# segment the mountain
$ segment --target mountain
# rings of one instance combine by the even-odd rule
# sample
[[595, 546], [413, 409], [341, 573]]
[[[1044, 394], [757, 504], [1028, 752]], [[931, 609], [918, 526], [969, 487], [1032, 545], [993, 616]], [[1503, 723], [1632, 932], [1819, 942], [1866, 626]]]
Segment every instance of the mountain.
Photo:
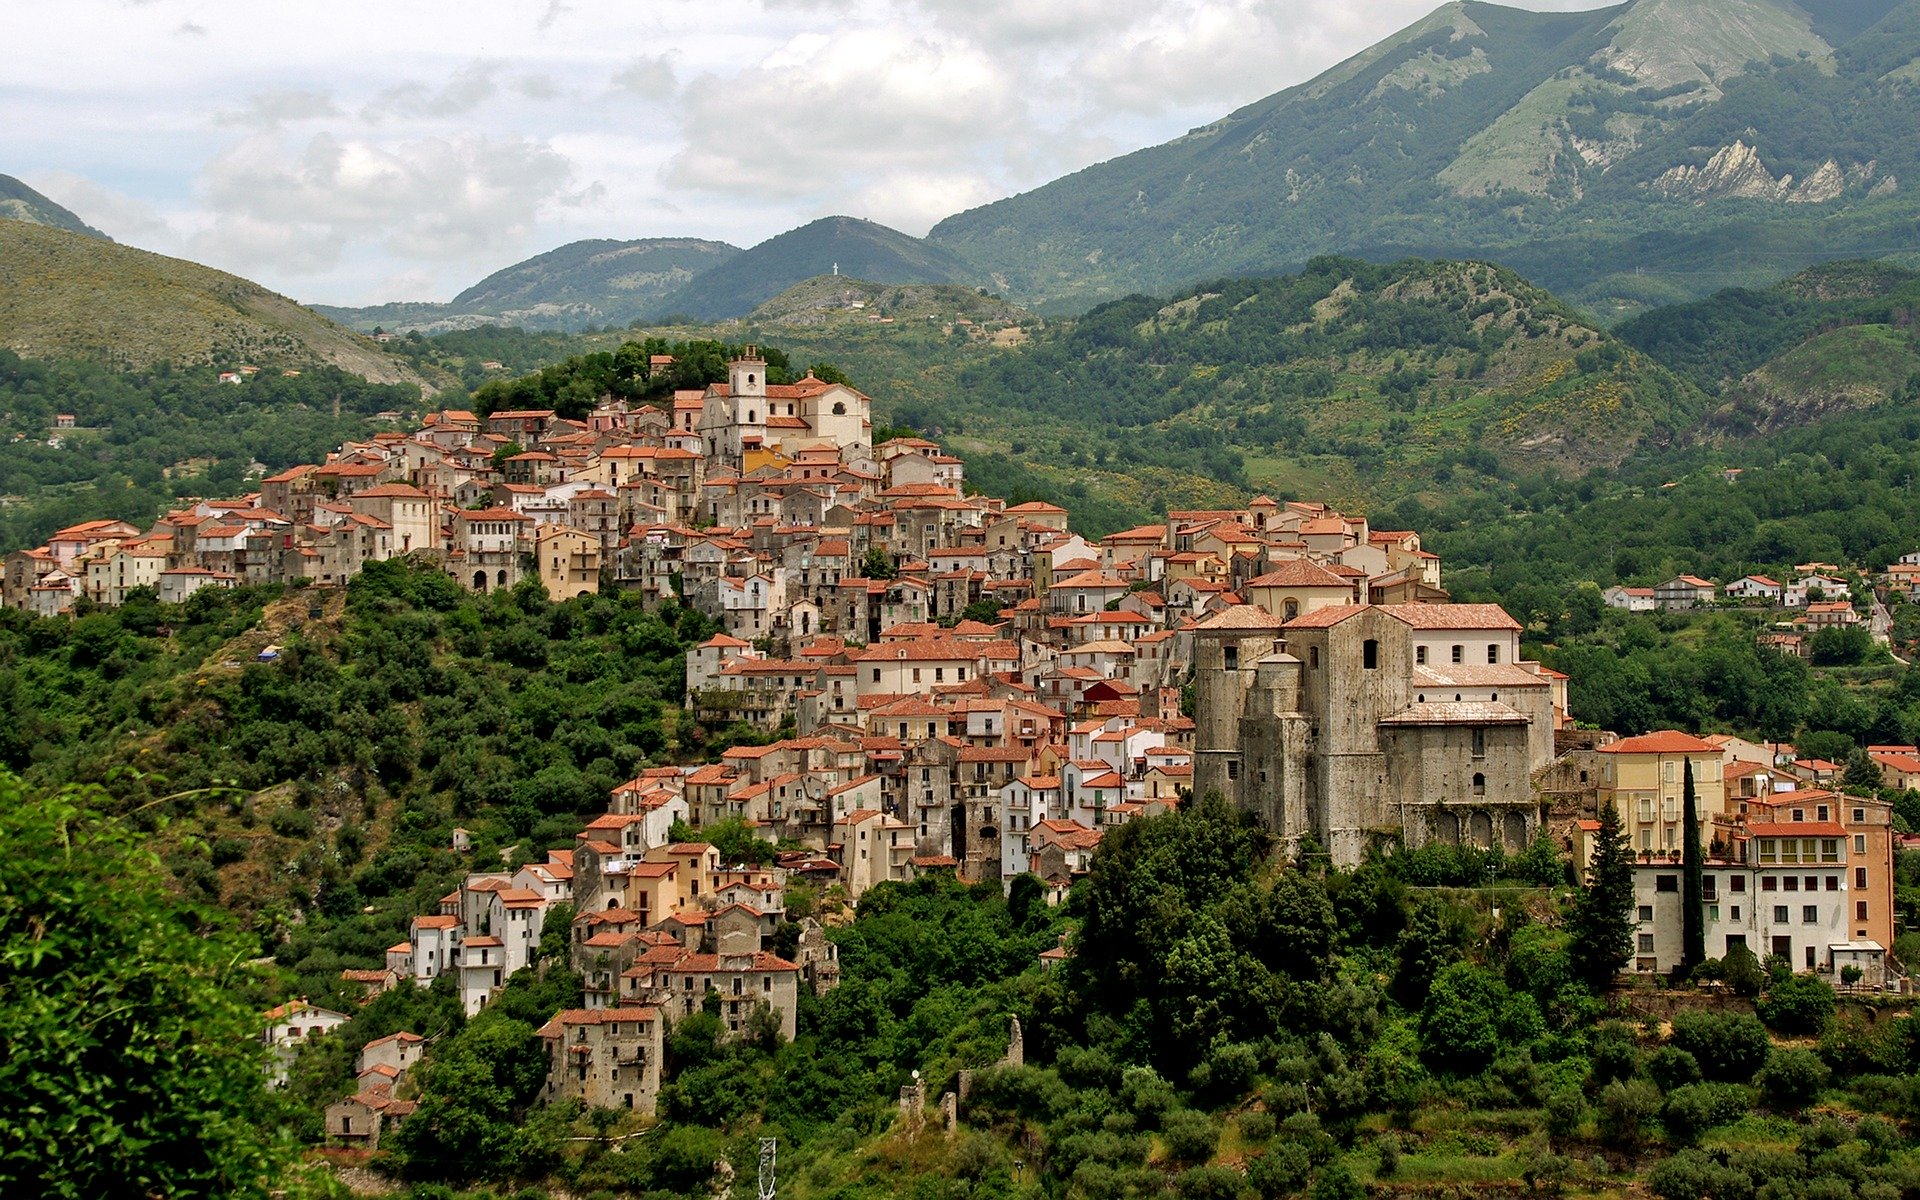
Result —
[[88, 225], [78, 216], [12, 176], [0, 174], [0, 218], [46, 226], [99, 239], [111, 241], [106, 234]]
[[947, 218], [928, 240], [978, 265], [1011, 300], [1081, 306], [1135, 290], [1160, 292], [1196, 278], [1275, 271], [1322, 252], [1495, 258], [1594, 311], [1619, 315], [1740, 283], [1764, 283], [1823, 258], [1874, 257], [1909, 246], [1920, 181], [1920, 0], [1845, 0], [1802, 8], [1788, 0], [1638, 0], [1609, 9], [1546, 14], [1474, 2], [1454, 3], [1310, 81], [1259, 101], [1171, 142], [1088, 168], [1033, 191]]
[[249, 281], [207, 267], [38, 224], [0, 220], [0, 346], [30, 358], [89, 358], [123, 367], [143, 367], [157, 363], [295, 367], [325, 362], [374, 382], [427, 384], [409, 365], [318, 314]]
[[713, 320], [743, 316], [798, 282], [823, 274], [841, 274], [888, 284], [941, 284], [974, 282], [980, 273], [946, 250], [871, 221], [847, 217], [826, 217], [764, 241], [705, 272], [665, 299], [657, 311]]
[[656, 238], [625, 241], [594, 239], [573, 242], [495, 272], [446, 303], [396, 303], [364, 308], [315, 307], [330, 317], [367, 332], [378, 326], [393, 331], [435, 333], [493, 324], [507, 324], [533, 329], [577, 330], [598, 325], [621, 325], [659, 311], [660, 302], [703, 272], [740, 254], [740, 249], [725, 243], [695, 239]]
[[1920, 347], [1912, 330], [1914, 312], [1920, 311], [1920, 273], [1883, 263], [1845, 262], [1818, 266], [1765, 289], [1729, 289], [1699, 302], [1660, 309], [1620, 325], [1615, 332], [1627, 342], [1719, 398], [1719, 405], [1706, 415], [1705, 433], [1743, 437], [1811, 423], [1845, 411], [1874, 408], [1896, 398], [1920, 399]]
[[745, 319], [750, 323], [773, 326], [798, 327], [844, 324], [895, 324], [906, 321], [953, 323], [962, 319], [978, 325], [1018, 325], [1033, 319], [1031, 314], [979, 289], [958, 285], [924, 284], [880, 284], [844, 275], [818, 275], [795, 284], [754, 309]]

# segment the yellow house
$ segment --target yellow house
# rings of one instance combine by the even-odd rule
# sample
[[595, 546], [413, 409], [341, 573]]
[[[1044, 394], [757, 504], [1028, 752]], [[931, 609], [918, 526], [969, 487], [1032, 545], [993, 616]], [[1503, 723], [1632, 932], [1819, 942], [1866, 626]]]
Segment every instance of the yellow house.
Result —
[[601, 546], [598, 539], [584, 532], [562, 525], [546, 525], [541, 528], [537, 543], [539, 574], [549, 596], [557, 602], [598, 590], [601, 565]]
[[1684, 763], [1692, 762], [1697, 815], [1705, 846], [1713, 817], [1725, 814], [1725, 785], [1721, 750], [1709, 742], [1678, 731], [1667, 730], [1626, 738], [1598, 749], [1604, 757], [1600, 787], [1600, 803], [1613, 805], [1634, 853], [1679, 854], [1685, 844], [1682, 829]]
[[784, 472], [792, 465], [793, 459], [776, 449], [761, 447], [744, 448], [742, 455], [741, 474], [745, 476], [763, 468], [770, 468], [776, 472]]

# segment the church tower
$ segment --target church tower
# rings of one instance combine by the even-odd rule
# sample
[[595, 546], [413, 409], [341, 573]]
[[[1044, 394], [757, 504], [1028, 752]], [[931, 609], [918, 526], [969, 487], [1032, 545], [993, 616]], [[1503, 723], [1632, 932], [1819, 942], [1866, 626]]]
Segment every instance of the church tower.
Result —
[[742, 355], [729, 363], [729, 395], [732, 423], [729, 439], [730, 457], [737, 466], [746, 450], [764, 446], [769, 402], [767, 394], [766, 365], [755, 346], [743, 347]]

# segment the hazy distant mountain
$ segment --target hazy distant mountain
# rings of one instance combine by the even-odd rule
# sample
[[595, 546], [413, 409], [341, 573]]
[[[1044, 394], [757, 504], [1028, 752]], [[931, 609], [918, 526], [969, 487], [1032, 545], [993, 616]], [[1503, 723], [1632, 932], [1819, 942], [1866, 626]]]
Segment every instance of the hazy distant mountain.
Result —
[[592, 239], [570, 243], [500, 270], [460, 293], [451, 303], [403, 302], [363, 308], [315, 307], [353, 328], [432, 332], [490, 324], [509, 324], [535, 329], [581, 330], [590, 326], [622, 325], [659, 311], [663, 300], [705, 271], [740, 254], [740, 249], [725, 243], [695, 239], [656, 238], [627, 241]]
[[662, 303], [660, 314], [683, 314], [705, 320], [742, 316], [799, 282], [820, 275], [837, 273], [883, 284], [973, 283], [982, 274], [944, 249], [870, 221], [846, 217], [827, 217], [764, 241], [697, 277]]
[[1636, 0], [1616, 7], [1577, 13], [1539, 13], [1475, 2], [1454, 3], [1323, 74], [1168, 143], [1089, 168], [1033, 191], [943, 220], [928, 239], [979, 266], [1012, 301], [1077, 304], [1224, 275], [1271, 271], [1326, 251], [1495, 257], [1603, 313], [1702, 294], [1734, 282], [1765, 282], [1827, 257], [1880, 255], [1909, 242], [1920, 181], [1920, 0]]
[[0, 346], [30, 358], [90, 358], [122, 367], [143, 367], [158, 363], [296, 367], [327, 363], [376, 382], [423, 382], [410, 365], [308, 309], [247, 280], [197, 264], [34, 223], [0, 220]]
[[0, 218], [43, 225], [110, 241], [106, 234], [88, 225], [78, 216], [12, 176], [0, 174]]

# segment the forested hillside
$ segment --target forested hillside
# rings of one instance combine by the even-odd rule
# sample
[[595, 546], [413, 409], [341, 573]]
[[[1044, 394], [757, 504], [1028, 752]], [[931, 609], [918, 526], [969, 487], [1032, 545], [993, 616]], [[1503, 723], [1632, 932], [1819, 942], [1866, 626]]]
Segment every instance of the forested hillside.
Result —
[[[194, 899], [222, 905], [270, 939], [292, 921], [301, 932], [276, 952], [314, 997], [333, 994], [343, 958], [378, 954], [467, 867], [449, 849], [455, 823], [473, 828], [482, 855], [516, 844], [524, 862], [536, 844], [571, 844], [573, 832], [647, 761], [691, 761], [724, 741], [685, 722], [680, 710], [685, 648], [711, 634], [707, 621], [686, 609], [643, 614], [635, 598], [613, 595], [550, 605], [536, 583], [490, 597], [471, 597], [440, 571], [398, 560], [367, 565], [348, 590], [209, 589], [178, 608], [147, 600], [65, 621], [34, 620], [12, 609], [0, 614], [0, 763], [34, 783], [101, 782], [129, 806], [176, 794], [147, 817], [171, 817], [168, 862]], [[268, 643], [283, 648], [277, 663], [253, 661]]]
[[[273, 472], [298, 463], [319, 462], [346, 440], [365, 437], [378, 427], [371, 418], [382, 411], [418, 412], [421, 400], [417, 385], [371, 383], [336, 368], [315, 367], [291, 376], [265, 370], [234, 384], [220, 383], [213, 368], [161, 368], [127, 373], [82, 360], [33, 361], [0, 351], [0, 554], [34, 545], [62, 526], [92, 519], [119, 518], [144, 525], [183, 498], [240, 494], [255, 463]], [[58, 414], [72, 415], [75, 428], [55, 429]]]

